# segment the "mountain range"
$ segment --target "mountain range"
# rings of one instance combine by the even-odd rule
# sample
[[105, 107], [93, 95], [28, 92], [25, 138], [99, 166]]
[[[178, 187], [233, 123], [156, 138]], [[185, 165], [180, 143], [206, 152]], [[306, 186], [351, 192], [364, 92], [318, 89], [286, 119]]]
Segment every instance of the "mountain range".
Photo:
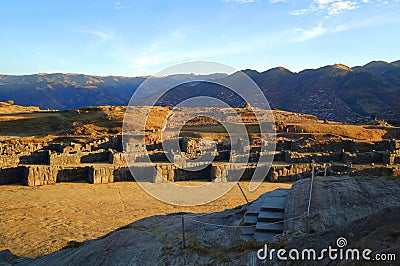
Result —
[[[283, 67], [276, 67], [263, 72], [248, 69], [243, 71], [258, 84], [270, 103], [271, 108], [316, 115], [321, 119], [355, 122], [372, 117], [384, 119], [396, 124], [400, 124], [400, 60], [392, 62], [373, 61], [363, 66], [350, 67], [340, 64], [330, 65], [315, 69], [308, 69], [295, 73]], [[87, 106], [108, 105], [127, 105], [132, 95], [140, 85], [148, 78], [152, 79], [152, 86], [141, 92], [140, 98], [149, 97], [163, 87], [178, 81], [197, 80], [199, 76], [192, 74], [173, 75], [164, 77], [138, 77], [102, 76], [57, 73], [53, 74], [9, 75], [0, 75], [0, 101], [13, 100], [16, 105], [34, 105], [44, 109], [69, 109]], [[216, 97], [227, 101], [232, 105], [240, 105], [244, 102], [229, 91], [225, 91], [212, 83], [218, 80], [234, 80], [236, 72], [230, 75], [217, 73], [209, 75], [201, 76], [210, 82], [187, 84], [178, 87], [166, 95], [159, 101], [159, 105], [174, 105], [190, 97], [202, 95]]]

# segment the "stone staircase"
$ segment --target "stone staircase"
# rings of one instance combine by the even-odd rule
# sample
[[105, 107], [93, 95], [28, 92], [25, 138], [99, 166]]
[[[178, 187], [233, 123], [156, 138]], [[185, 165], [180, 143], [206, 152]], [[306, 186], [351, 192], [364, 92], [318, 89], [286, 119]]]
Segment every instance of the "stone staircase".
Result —
[[277, 189], [275, 190], [264, 194], [250, 205], [245, 213], [243, 221], [241, 225], [250, 227], [242, 227], [241, 239], [248, 241], [254, 239], [257, 241], [262, 242], [267, 240], [278, 234], [282, 234], [286, 199], [289, 191], [289, 189]]

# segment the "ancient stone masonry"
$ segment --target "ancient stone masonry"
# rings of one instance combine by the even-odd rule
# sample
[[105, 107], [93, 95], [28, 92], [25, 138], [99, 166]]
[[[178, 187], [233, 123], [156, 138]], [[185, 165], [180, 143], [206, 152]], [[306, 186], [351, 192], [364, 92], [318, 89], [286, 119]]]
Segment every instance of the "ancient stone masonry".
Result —
[[3, 168], [0, 169], [0, 185], [6, 185], [10, 184], [21, 183], [21, 178], [22, 176], [26, 176], [26, 168], [21, 166], [17, 167]]
[[347, 140], [341, 141], [335, 141], [331, 142], [325, 141], [325, 145], [323, 141], [316, 142], [304, 140], [297, 141], [299, 142], [287, 141], [279, 141], [277, 146], [284, 155], [284, 161], [287, 163], [309, 163], [313, 160], [320, 163], [335, 162], [341, 162], [345, 163], [350, 162], [354, 164], [363, 164], [380, 163], [392, 165], [400, 161], [400, 150], [398, 147], [399, 140], [386, 140], [374, 142], [351, 141]]
[[[231, 182], [236, 172], [244, 172], [240, 175], [242, 180], [250, 180], [256, 167], [268, 167], [257, 165], [260, 154], [266, 153], [260, 149], [261, 139], [253, 136], [248, 147], [243, 150], [249, 152], [249, 162], [242, 163], [240, 154], [231, 153], [229, 141], [224, 138], [214, 139], [214, 141], [203, 141], [198, 138], [185, 137], [180, 140], [183, 152], [171, 151], [163, 151], [160, 143], [145, 145], [130, 142], [125, 146], [126, 153], [122, 151], [122, 136], [102, 138], [98, 140], [85, 143], [38, 143], [25, 144], [17, 139], [0, 142], [0, 185], [19, 183], [30, 186], [46, 185], [61, 182], [82, 181], [95, 184], [135, 180], [127, 166], [127, 158], [142, 170], [142, 175], [150, 182], [182, 181], [202, 179], [217, 182]], [[290, 182], [309, 177], [311, 173], [311, 162], [314, 161], [318, 173], [325, 175], [339, 175], [343, 174], [362, 175], [370, 173], [374, 175], [397, 175], [400, 171], [397, 166], [400, 162], [400, 140], [366, 141], [356, 141], [334, 137], [312, 138], [302, 136], [297, 139], [278, 138], [276, 145], [275, 159], [265, 179], [271, 182]], [[201, 161], [194, 161], [204, 149], [214, 156], [214, 161], [210, 164]], [[203, 167], [200, 171], [181, 170], [178, 166], [187, 167]], [[168, 153], [173, 157], [174, 164], [169, 162], [166, 157]], [[149, 154], [152, 164], [146, 160], [145, 154]], [[230, 158], [234, 161], [229, 163]]]
[[36, 143], [25, 144], [21, 143], [17, 138], [17, 140], [13, 140], [6, 142], [0, 142], [0, 164], [2, 168], [5, 167], [14, 167], [18, 165], [21, 157], [28, 156], [29, 156], [34, 152], [39, 150], [43, 148], [42, 144], [34, 144]]
[[110, 166], [101, 165], [103, 166], [93, 166], [89, 167], [88, 174], [88, 182], [93, 184], [108, 183], [113, 183], [114, 181], [114, 170], [115, 170], [113, 165], [108, 165]]

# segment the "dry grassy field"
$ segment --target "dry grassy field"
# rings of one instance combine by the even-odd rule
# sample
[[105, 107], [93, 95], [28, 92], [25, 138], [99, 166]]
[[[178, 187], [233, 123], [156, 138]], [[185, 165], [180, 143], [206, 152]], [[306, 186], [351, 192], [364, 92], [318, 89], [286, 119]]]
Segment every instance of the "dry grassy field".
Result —
[[[156, 200], [141, 189], [137, 183], [133, 182], [115, 183], [95, 185], [84, 183], [59, 183], [52, 185], [37, 187], [29, 187], [13, 185], [0, 187], [0, 250], [9, 249], [17, 255], [22, 256], [35, 257], [56, 251], [66, 246], [69, 241], [82, 241], [103, 236], [116, 229], [139, 219], [155, 215], [159, 215], [184, 211], [187, 212], [200, 213], [215, 212], [245, 204], [246, 202], [237, 185], [221, 198], [208, 204], [195, 207], [183, 207], [173, 206]], [[252, 201], [262, 194], [280, 187], [290, 188], [291, 184], [278, 184], [265, 182], [258, 189], [251, 193], [245, 190], [248, 199]], [[243, 189], [247, 188], [249, 182], [240, 182]], [[199, 182], [185, 182], [185, 185], [199, 185]]]
[[[125, 115], [126, 107], [116, 106], [104, 106], [90, 107], [64, 111], [39, 111], [34, 107], [25, 107], [10, 105], [6, 103], [0, 103], [0, 140], [12, 138], [35, 138], [38, 142], [40, 139], [48, 141], [57, 138], [57, 136], [74, 135], [82, 135], [89, 139], [95, 139], [101, 136], [106, 136], [118, 134], [122, 132], [122, 123]], [[321, 120], [315, 121], [312, 120], [308, 121], [297, 121], [288, 124], [294, 125], [305, 133], [331, 134], [354, 139], [379, 140], [383, 138], [398, 138], [400, 133], [400, 128], [396, 127], [386, 127], [366, 125], [349, 125], [341, 123], [335, 123], [324, 124]], [[163, 122], [169, 111], [169, 107], [153, 107], [146, 122], [146, 128], [161, 128]], [[212, 132], [216, 133], [226, 131], [218, 126], [201, 125], [185, 127], [186, 134], [191, 131], [196, 132]], [[130, 116], [129, 123], [133, 124], [140, 123], [145, 113], [143, 107], [131, 107], [128, 115]], [[258, 132], [256, 127], [248, 123], [249, 132]], [[276, 122], [280, 122], [281, 116], [276, 116]], [[280, 111], [274, 111], [280, 114], [286, 112]]]

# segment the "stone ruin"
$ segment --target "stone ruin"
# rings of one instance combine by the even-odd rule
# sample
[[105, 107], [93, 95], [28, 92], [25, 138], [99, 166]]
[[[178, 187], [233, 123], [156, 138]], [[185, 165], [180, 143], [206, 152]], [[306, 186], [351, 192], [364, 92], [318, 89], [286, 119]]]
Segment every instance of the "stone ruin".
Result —
[[[71, 143], [67, 145], [60, 143], [34, 143], [24, 144], [19, 139], [0, 142], [0, 185], [13, 184], [22, 184], [30, 186], [46, 185], [61, 182], [84, 181], [94, 184], [124, 181], [133, 181], [134, 179], [126, 164], [127, 156], [146, 172], [152, 166], [144, 159], [144, 154], [148, 153], [157, 171], [154, 175], [149, 175], [149, 182], [183, 181], [188, 180], [205, 179], [217, 182], [230, 182], [230, 171], [244, 170], [241, 180], [250, 180], [260, 156], [264, 152], [259, 149], [261, 139], [252, 138], [250, 146], [245, 148], [250, 152], [250, 159], [248, 163], [227, 163], [232, 155], [226, 140], [219, 140], [216, 145], [215, 158], [213, 162], [200, 171], [196, 172], [182, 170], [167, 160], [166, 153], [170, 152], [176, 163], [184, 163], [187, 159], [198, 158], [201, 140], [194, 138], [184, 138], [180, 140], [183, 152], [162, 151], [160, 143], [151, 144], [151, 148], [131, 143], [127, 144], [126, 153], [123, 152], [122, 137], [118, 135], [113, 137], [105, 137], [88, 143]], [[400, 140], [364, 141], [358, 141], [339, 138], [302, 138], [295, 140], [281, 137], [277, 139], [274, 161], [265, 179], [272, 182], [289, 182], [309, 177], [311, 173], [311, 162], [314, 161], [317, 172], [329, 175], [354, 174], [395, 175], [400, 173], [398, 166], [400, 162]], [[206, 163], [200, 162], [189, 162], [184, 167], [199, 166]], [[357, 171], [356, 165], [375, 166]]]

